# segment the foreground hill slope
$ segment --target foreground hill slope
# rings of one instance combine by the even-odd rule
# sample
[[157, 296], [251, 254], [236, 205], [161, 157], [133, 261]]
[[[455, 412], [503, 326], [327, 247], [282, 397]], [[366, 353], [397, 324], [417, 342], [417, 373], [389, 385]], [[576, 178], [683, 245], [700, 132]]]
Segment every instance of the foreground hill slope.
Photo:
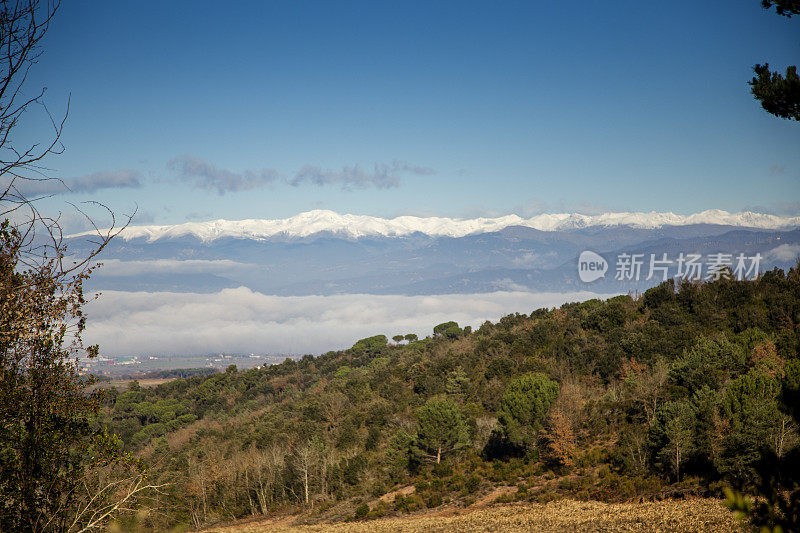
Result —
[[769, 271], [756, 280], [657, 286], [636, 299], [624, 296], [511, 315], [473, 331], [450, 322], [437, 325], [428, 339], [377, 336], [361, 340], [350, 349], [240, 372], [234, 366], [221, 374], [180, 379], [147, 390], [136, 385], [107, 392], [103, 422], [120, 436], [126, 448], [148, 464], [153, 479], [167, 485], [147, 523], [157, 531], [179, 524], [198, 528], [226, 521], [303, 511], [303, 521], [368, 520], [448, 507], [468, 509], [484, 501], [545, 503], [566, 498], [612, 502], [694, 496], [721, 496], [725, 486], [748, 491], [760, 486], [793, 488], [799, 479], [797, 415], [800, 393], [800, 271]]
[[543, 504], [511, 504], [476, 510], [455, 511], [435, 511], [415, 516], [387, 518], [366, 522], [306, 525], [294, 525], [292, 518], [282, 518], [209, 529], [209, 533], [270, 533], [274, 532], [297, 533], [325, 532], [338, 533], [443, 532], [466, 532], [501, 531], [506, 533], [551, 532], [577, 531], [586, 532], [614, 531], [621, 532], [693, 532], [746, 531], [745, 527], [719, 501], [710, 499], [692, 499], [688, 500], [619, 504], [565, 500]]

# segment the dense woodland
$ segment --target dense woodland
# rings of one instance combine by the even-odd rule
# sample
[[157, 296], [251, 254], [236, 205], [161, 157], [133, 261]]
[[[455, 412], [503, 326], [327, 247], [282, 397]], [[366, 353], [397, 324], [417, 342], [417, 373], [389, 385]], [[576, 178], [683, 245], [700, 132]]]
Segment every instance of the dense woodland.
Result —
[[797, 420], [800, 391], [800, 267], [786, 273], [774, 269], [755, 281], [720, 280], [710, 283], [661, 284], [638, 297], [623, 296], [510, 315], [472, 331], [449, 322], [436, 327], [428, 339], [396, 335], [393, 343], [382, 335], [361, 340], [351, 348], [246, 371], [230, 367], [223, 373], [179, 379], [150, 389], [133, 383], [125, 390], [106, 390], [100, 422], [118, 434], [126, 450], [146, 463], [150, 478], [166, 486], [147, 504], [152, 508], [141, 524], [161, 529], [171, 526], [197, 527], [250, 516], [304, 509], [308, 519], [364, 519], [446, 505], [468, 506], [500, 486], [508, 486], [500, 500], [546, 501], [563, 497], [611, 501], [721, 494], [728, 486], [746, 493], [760, 487], [796, 488], [800, 450]]

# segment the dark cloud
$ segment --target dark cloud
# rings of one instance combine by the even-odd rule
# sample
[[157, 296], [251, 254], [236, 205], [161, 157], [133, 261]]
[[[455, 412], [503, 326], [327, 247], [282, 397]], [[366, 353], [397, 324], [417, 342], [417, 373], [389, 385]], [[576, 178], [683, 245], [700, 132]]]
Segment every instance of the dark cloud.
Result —
[[[92, 193], [104, 189], [141, 188], [141, 177], [139, 171], [129, 170], [120, 170], [116, 171], [102, 171], [83, 176], [63, 180], [55, 179], [26, 179], [16, 178], [14, 186], [20, 194], [28, 197], [32, 196], [73, 193]], [[4, 189], [8, 182], [6, 178]]]
[[155, 216], [152, 212], [148, 211], [138, 210], [135, 214], [133, 218], [132, 223], [137, 224], [144, 224], [153, 223], [155, 220]]
[[435, 170], [431, 168], [422, 166], [411, 165], [403, 161], [394, 161], [392, 165], [397, 170], [403, 172], [407, 172], [416, 175], [430, 175], [437, 174]]
[[[364, 169], [358, 165], [345, 167], [340, 170], [327, 169], [312, 165], [304, 165], [292, 178], [286, 178], [285, 182], [293, 187], [306, 183], [317, 186], [337, 185], [346, 190], [373, 188], [384, 189], [399, 187], [402, 176], [414, 175], [421, 176], [436, 174], [433, 169], [397, 160], [390, 163], [374, 163], [370, 169]], [[195, 188], [216, 190], [221, 194], [231, 191], [240, 191], [254, 189], [272, 184], [282, 176], [274, 169], [249, 170], [239, 173], [218, 167], [202, 158], [188, 155], [184, 155], [170, 160], [167, 164], [167, 168], [177, 172], [178, 178], [193, 185]]]
[[535, 197], [527, 200], [522, 204], [514, 207], [512, 211], [517, 214], [524, 217], [532, 217], [538, 215], [550, 213], [576, 213], [584, 215], [597, 215], [605, 213], [614, 212], [627, 211], [627, 210], [601, 203], [586, 201], [574, 201], [568, 202], [561, 200], [554, 202], [550, 202], [540, 198]]
[[203, 220], [208, 220], [213, 217], [213, 213], [206, 211], [202, 212], [190, 212], [185, 215], [185, 219], [190, 221]]
[[800, 202], [780, 202], [776, 204], [776, 212], [781, 215], [788, 216], [796, 216], [800, 215]]
[[306, 165], [287, 182], [294, 187], [306, 182], [317, 186], [338, 185], [344, 190], [361, 189], [372, 187], [383, 189], [399, 187], [401, 175], [430, 175], [435, 174], [434, 170], [427, 167], [415, 166], [402, 161], [395, 161], [390, 164], [380, 163], [375, 163], [370, 171], [363, 169], [359, 166], [345, 167], [338, 171], [310, 165]]
[[66, 183], [72, 192], [93, 192], [100, 189], [121, 188], [141, 188], [140, 175], [137, 171], [129, 170], [119, 170], [121, 171], [101, 172], [97, 172], [86, 176], [75, 178]]
[[236, 173], [225, 169], [221, 169], [212, 164], [198, 157], [183, 155], [170, 160], [167, 164], [167, 168], [177, 172], [180, 179], [191, 184], [194, 188], [216, 190], [220, 194], [227, 192], [250, 190], [263, 187], [272, 183], [280, 176], [275, 169], [247, 170], [241, 173]]
[[771, 165], [770, 168], [770, 175], [777, 175], [784, 174], [786, 170], [784, 166], [778, 165]]

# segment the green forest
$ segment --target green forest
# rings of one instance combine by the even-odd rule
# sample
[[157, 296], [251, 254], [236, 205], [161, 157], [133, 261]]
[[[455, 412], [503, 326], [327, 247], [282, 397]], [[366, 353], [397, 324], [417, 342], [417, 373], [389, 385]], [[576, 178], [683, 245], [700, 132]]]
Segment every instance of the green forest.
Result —
[[[560, 498], [636, 501], [693, 495], [729, 497], [732, 507], [761, 516], [762, 523], [789, 524], [797, 512], [798, 446], [798, 414], [800, 389], [800, 267], [786, 273], [776, 269], [753, 281], [722, 280], [706, 283], [664, 283], [634, 298], [627, 295], [510, 315], [472, 330], [451, 322], [438, 325], [427, 339], [392, 331], [394, 342], [381, 335], [360, 340], [351, 348], [244, 371], [231, 366], [223, 373], [179, 379], [148, 389], [133, 381], [127, 389], [105, 391], [96, 423], [118, 436], [118, 445], [140, 464], [158, 490], [146, 499], [151, 512], [138, 518], [143, 528], [198, 527], [250, 516], [304, 509], [308, 520], [364, 520], [452, 504], [466, 507], [498, 485], [514, 487], [502, 500], [545, 502]], [[408, 485], [416, 489], [377, 499]], [[753, 502], [741, 494], [761, 494]]]

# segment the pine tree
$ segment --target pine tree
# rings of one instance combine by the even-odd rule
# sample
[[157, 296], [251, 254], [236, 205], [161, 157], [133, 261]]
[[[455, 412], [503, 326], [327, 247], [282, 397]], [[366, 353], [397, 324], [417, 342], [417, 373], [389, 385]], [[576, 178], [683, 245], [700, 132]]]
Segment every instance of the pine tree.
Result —
[[417, 411], [418, 426], [416, 444], [426, 457], [434, 460], [437, 464], [441, 462], [443, 456], [468, 446], [469, 438], [466, 424], [457, 404], [452, 399], [445, 397], [431, 399]]
[[525, 375], [512, 381], [503, 395], [498, 415], [498, 419], [508, 440], [517, 447], [526, 448], [533, 444], [538, 433], [542, 428], [548, 412], [558, 396], [559, 388], [558, 384], [542, 373], [535, 373]]
[[[781, 118], [800, 121], [800, 78], [797, 73], [796, 66], [788, 66], [784, 75], [769, 70], [769, 63], [755, 65], [753, 69], [756, 75], [749, 83], [753, 95], [767, 112]], [[793, 15], [800, 15], [800, 3], [796, 0], [762, 0], [762, 5], [765, 9], [769, 9], [775, 4], [777, 14], [790, 18]]]

